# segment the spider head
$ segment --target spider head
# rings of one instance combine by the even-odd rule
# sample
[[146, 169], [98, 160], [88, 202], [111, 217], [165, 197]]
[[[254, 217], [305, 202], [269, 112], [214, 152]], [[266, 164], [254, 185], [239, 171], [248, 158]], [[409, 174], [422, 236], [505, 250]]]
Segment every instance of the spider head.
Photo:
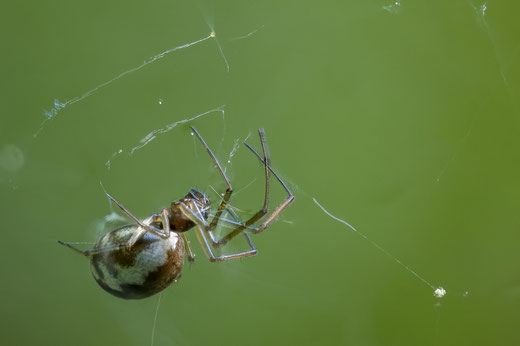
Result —
[[210, 207], [210, 200], [204, 193], [197, 189], [193, 188], [185, 197], [177, 201], [172, 202], [169, 221], [170, 221], [170, 229], [177, 232], [184, 232], [189, 230], [197, 224], [197, 220], [194, 218], [201, 220], [203, 219], [207, 221]]
[[207, 221], [208, 216], [208, 212], [210, 208], [210, 201], [208, 197], [204, 193], [197, 189], [192, 188], [189, 193], [184, 198], [189, 202], [187, 204], [189, 207], [195, 214], [200, 215]]

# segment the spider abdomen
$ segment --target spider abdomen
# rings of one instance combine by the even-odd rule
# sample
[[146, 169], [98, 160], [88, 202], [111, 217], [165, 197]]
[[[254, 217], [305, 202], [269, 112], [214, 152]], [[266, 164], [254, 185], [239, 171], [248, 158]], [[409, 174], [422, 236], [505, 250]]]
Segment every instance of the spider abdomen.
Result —
[[[104, 251], [90, 256], [92, 274], [99, 285], [105, 290], [115, 296], [125, 299], [140, 299], [148, 297], [162, 291], [180, 276], [184, 258], [184, 243], [175, 232], [171, 232], [169, 238], [165, 239], [148, 232], [130, 248], [124, 247], [110, 251]], [[102, 236], [95, 245], [95, 249], [102, 249], [127, 243], [131, 236], [140, 227], [136, 225], [130, 225], [115, 230]]]

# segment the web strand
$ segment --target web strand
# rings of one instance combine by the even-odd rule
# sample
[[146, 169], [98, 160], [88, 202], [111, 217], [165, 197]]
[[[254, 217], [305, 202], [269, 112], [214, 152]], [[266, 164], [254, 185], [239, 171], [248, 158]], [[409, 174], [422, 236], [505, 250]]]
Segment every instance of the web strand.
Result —
[[160, 292], [159, 295], [156, 309], [154, 319], [152, 330], [151, 341], [151, 346], [153, 346], [154, 343], [155, 331], [158, 315], [162, 294], [162, 292]]
[[[225, 105], [221, 105], [221, 106], [187, 118], [168, 124], [161, 128], [155, 129], [150, 132], [139, 141], [140, 144], [137, 145], [128, 150], [130, 156], [147, 145], [155, 139], [160, 135], [166, 133], [170, 131], [179, 125], [193, 121], [203, 116], [216, 112], [221, 114], [224, 119], [225, 111]], [[105, 164], [108, 170], [110, 170], [112, 161], [114, 158], [125, 152], [122, 148], [112, 153], [111, 157]]]
[[373, 246], [392, 259], [401, 266], [407, 271], [417, 278], [429, 287], [434, 290], [434, 295], [440, 299], [447, 292], [441, 287], [436, 287], [426, 280], [396, 257], [383, 248], [377, 243], [369, 238], [364, 234], [358, 231], [357, 229], [347, 222], [339, 218], [332, 214], [327, 210], [313, 197], [313, 200], [323, 212], [333, 219], [345, 225], [355, 232], [367, 241], [371, 243]]
[[[42, 123], [40, 127], [33, 137], [37, 137], [42, 130], [46, 122], [55, 118], [61, 110], [72, 104], [79, 102], [90, 96], [105, 87], [129, 74], [133, 73], [173, 52], [190, 47], [215, 37], [215, 33], [213, 32], [207, 36], [192, 42], [186, 43], [186, 44], [169, 49], [151, 57], [146, 60], [141, 64], [135, 67], [121, 73], [109, 80], [100, 84], [84, 93], [66, 101], [62, 102], [57, 99], [55, 99], [53, 107], [49, 110], [45, 110], [44, 114], [46, 118]], [[219, 48], [221, 51], [220, 45]]]

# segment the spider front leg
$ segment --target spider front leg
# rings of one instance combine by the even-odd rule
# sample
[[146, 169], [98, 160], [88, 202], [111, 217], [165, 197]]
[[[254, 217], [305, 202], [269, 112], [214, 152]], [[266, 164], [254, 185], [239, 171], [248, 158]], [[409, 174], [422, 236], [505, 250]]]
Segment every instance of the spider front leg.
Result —
[[196, 224], [196, 235], [206, 255], [211, 262], [221, 262], [233, 259], [241, 258], [251, 256], [256, 254], [257, 250], [248, 234], [244, 233], [244, 235], [251, 249], [246, 251], [223, 255], [216, 256], [213, 252], [212, 248], [213, 242], [211, 241], [212, 237], [209, 230], [208, 231], [209, 225], [205, 221], [205, 220], [198, 215], [184, 204], [185, 203], [180, 203], [179, 205], [183, 213], [191, 220]]
[[245, 236], [251, 249], [246, 251], [217, 256], [213, 253], [212, 248], [207, 236], [208, 235], [207, 230], [204, 230], [204, 226], [197, 226], [196, 233], [198, 239], [201, 244], [206, 255], [211, 262], [223, 262], [228, 260], [235, 259], [252, 256], [257, 254], [257, 250], [248, 234], [244, 233], [244, 237]]
[[[227, 189], [222, 201], [209, 226], [205, 226], [203, 229], [206, 234], [205, 238], [209, 237], [213, 246], [219, 247], [225, 244], [246, 229], [252, 229], [253, 233], [259, 233], [269, 226], [286, 207], [292, 203], [294, 197], [286, 185], [271, 167], [269, 163], [269, 156], [266, 141], [265, 130], [261, 128], [258, 130], [262, 149], [263, 159], [250, 145], [245, 142], [244, 143], [259, 159], [264, 165], [265, 187], [264, 203], [262, 208], [254, 215], [244, 223], [238, 226], [220, 240], [216, 240], [211, 233], [216, 227], [229, 200], [233, 191], [230, 183], [215, 156], [195, 128], [191, 128], [206, 149], [226, 183]], [[269, 172], [273, 173], [289, 195], [283, 203], [279, 206], [276, 209], [260, 227], [252, 227], [252, 225], [266, 214], [267, 214], [269, 201]]]
[[295, 197], [294, 196], [288, 187], [270, 165], [266, 165], [265, 159], [263, 160], [259, 153], [256, 152], [248, 143], [244, 142], [244, 145], [250, 149], [262, 163], [268, 167], [271, 172], [286, 191], [288, 196], [262, 224], [257, 228], [252, 231], [256, 234], [262, 232], [266, 228], [277, 218], [279, 214], [293, 202]]
[[[294, 201], [294, 196], [288, 187], [274, 170], [269, 163], [269, 156], [266, 148], [265, 139], [265, 133], [263, 129], [259, 129], [260, 138], [262, 146], [263, 157], [251, 147], [248, 143], [244, 142], [244, 145], [253, 152], [258, 159], [263, 163], [265, 171], [266, 183], [266, 188], [265, 190], [266, 194], [264, 202], [264, 208], [243, 224], [237, 227], [220, 241], [220, 243], [225, 243], [247, 228], [251, 232], [255, 234], [259, 233], [266, 229], [280, 214], [284, 210]], [[250, 226], [267, 213], [269, 185], [268, 177], [268, 172], [271, 172], [289, 195], [269, 216], [259, 227], [256, 227]]]
[[[197, 130], [192, 126], [191, 128], [193, 132], [197, 137], [205, 148], [223, 179], [227, 187], [226, 191], [218, 208], [212, 220], [206, 228], [210, 231], [214, 230], [217, 226], [221, 216], [226, 207], [233, 192], [233, 189], [226, 175], [217, 159], [211, 150]], [[213, 245], [219, 245], [213, 239], [211, 236]]]
[[[218, 242], [218, 246], [225, 244], [239, 234], [245, 229], [248, 228], [261, 218], [266, 214], [268, 210], [269, 198], [269, 171], [270, 173], [269, 156], [266, 141], [265, 130], [261, 128], [258, 130], [262, 149], [263, 157], [265, 182], [265, 188], [264, 203], [262, 208], [254, 215], [244, 223], [236, 228], [220, 240]], [[255, 231], [256, 234], [262, 231], [259, 231]], [[248, 147], [247, 143], [243, 143]]]

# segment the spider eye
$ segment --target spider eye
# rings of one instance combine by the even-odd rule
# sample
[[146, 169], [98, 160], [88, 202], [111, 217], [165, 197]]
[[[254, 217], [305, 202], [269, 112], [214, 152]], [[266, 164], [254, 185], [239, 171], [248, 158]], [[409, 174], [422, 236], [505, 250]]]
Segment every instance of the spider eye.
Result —
[[207, 196], [201, 191], [195, 188], [192, 188], [190, 191], [189, 195], [197, 201], [199, 202], [206, 203], [208, 200]]

